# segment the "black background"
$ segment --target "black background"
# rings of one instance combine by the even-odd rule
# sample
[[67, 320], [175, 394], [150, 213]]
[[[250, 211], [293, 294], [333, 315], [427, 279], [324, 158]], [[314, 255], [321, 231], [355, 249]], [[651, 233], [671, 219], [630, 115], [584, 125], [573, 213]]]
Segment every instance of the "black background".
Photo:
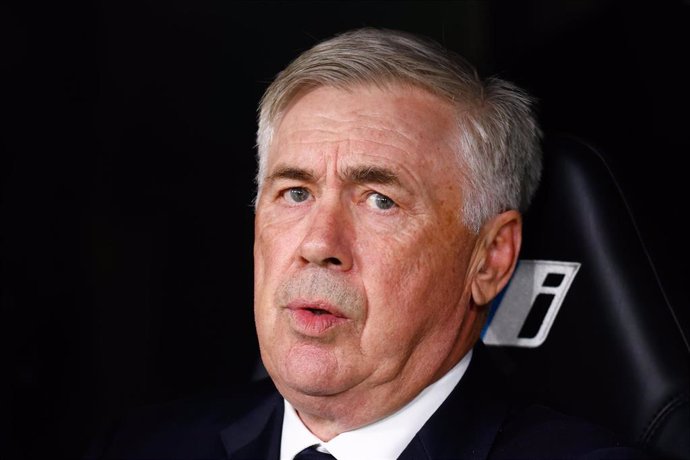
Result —
[[252, 212], [256, 104], [268, 83], [295, 55], [336, 32], [361, 26], [401, 28], [431, 36], [475, 62], [483, 75], [497, 74], [530, 90], [540, 101], [540, 117], [547, 133], [563, 131], [581, 136], [602, 148], [619, 178], [671, 301], [687, 321], [688, 296], [685, 291], [689, 242], [686, 229], [688, 136], [690, 4], [679, 1], [637, 3], [620, 1], [310, 2], [142, 1], [67, 2], [3, 4], [0, 8], [2, 161], [1, 242], [2, 269], [0, 335], [3, 374], [0, 398], [0, 458], [77, 458], [100, 420], [136, 405], [232, 386], [250, 377], [257, 354], [252, 315]]

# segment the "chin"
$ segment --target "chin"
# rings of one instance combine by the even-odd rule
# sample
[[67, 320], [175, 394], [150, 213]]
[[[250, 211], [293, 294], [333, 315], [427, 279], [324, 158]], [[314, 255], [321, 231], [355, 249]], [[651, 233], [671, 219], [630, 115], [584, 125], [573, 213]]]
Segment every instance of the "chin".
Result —
[[346, 382], [341, 381], [343, 376], [338, 375], [338, 364], [333, 354], [314, 346], [294, 346], [289, 352], [279, 357], [277, 361], [272, 361], [277, 364], [267, 371], [282, 394], [296, 394], [308, 396], [327, 396], [336, 394], [345, 390], [347, 386]]

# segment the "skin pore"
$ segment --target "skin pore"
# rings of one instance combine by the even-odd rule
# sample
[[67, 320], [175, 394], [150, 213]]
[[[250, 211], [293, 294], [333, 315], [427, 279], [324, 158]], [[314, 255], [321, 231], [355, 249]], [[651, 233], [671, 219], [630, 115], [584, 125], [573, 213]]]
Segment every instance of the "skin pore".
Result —
[[462, 172], [456, 157], [458, 129], [454, 107], [422, 89], [394, 84], [387, 89], [361, 85], [346, 90], [320, 86], [298, 95], [287, 108], [275, 130], [268, 156], [267, 173], [257, 201], [255, 224], [255, 317], [263, 363], [282, 395], [294, 406], [305, 425], [322, 441], [388, 416], [415, 397], [424, 388], [445, 374], [476, 342], [485, 314], [485, 306], [500, 291], [512, 273], [520, 246], [521, 216], [515, 211], [507, 211], [488, 221], [477, 235], [462, 224]]

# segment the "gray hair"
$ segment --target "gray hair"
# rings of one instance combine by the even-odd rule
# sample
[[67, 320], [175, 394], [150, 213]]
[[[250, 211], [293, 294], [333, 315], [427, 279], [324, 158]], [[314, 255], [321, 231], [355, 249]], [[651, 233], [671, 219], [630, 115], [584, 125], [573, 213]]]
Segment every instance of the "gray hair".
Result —
[[494, 77], [482, 80], [473, 66], [460, 56], [430, 39], [403, 32], [384, 29], [364, 28], [343, 33], [318, 44], [300, 55], [278, 74], [261, 99], [257, 134], [258, 160], [257, 184], [260, 192], [266, 172], [267, 157], [274, 131], [284, 111], [297, 94], [321, 86], [348, 89], [358, 85], [374, 85], [381, 88], [388, 88], [398, 83], [421, 88], [449, 102], [456, 108], [459, 129], [458, 160], [467, 183], [462, 213], [464, 223], [476, 233], [490, 217], [509, 209], [526, 210], [538, 185], [541, 173], [541, 133], [534, 110], [534, 98], [510, 82]]

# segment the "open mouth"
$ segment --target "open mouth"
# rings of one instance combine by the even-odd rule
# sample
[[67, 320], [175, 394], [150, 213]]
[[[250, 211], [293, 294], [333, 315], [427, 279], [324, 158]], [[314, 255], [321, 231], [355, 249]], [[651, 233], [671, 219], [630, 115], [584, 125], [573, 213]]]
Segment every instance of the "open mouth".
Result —
[[287, 305], [286, 309], [290, 316], [293, 329], [303, 335], [314, 337], [319, 337], [337, 326], [348, 322], [348, 318], [343, 315], [335, 306], [326, 303], [318, 302], [294, 301]]

